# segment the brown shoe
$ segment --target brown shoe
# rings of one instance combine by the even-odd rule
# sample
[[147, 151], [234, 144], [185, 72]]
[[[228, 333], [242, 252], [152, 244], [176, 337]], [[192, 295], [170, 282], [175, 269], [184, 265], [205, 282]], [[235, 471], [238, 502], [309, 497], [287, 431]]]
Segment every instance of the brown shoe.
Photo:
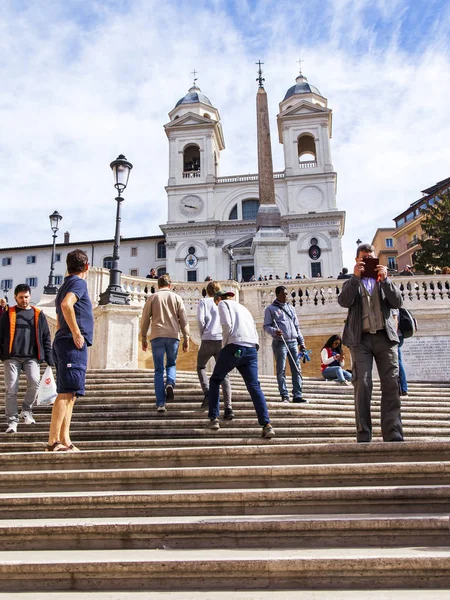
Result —
[[56, 441], [55, 443], [51, 445], [47, 445], [45, 449], [46, 452], [61, 452], [68, 451], [69, 449], [59, 441]]

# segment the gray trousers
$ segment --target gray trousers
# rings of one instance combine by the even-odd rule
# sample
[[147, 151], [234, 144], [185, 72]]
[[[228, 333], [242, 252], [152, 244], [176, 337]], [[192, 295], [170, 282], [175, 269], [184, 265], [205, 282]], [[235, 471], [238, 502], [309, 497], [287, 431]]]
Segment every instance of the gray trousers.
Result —
[[[208, 361], [213, 357], [216, 363], [222, 347], [222, 341], [208, 340], [202, 340], [198, 353], [197, 360], [197, 372], [204, 395], [209, 391], [209, 379], [206, 373], [206, 366]], [[224, 407], [227, 408], [232, 408], [231, 397], [231, 387], [229, 377], [227, 374], [221, 385], [223, 395]]]
[[24, 371], [27, 381], [27, 387], [22, 407], [23, 412], [31, 412], [34, 403], [36, 399], [40, 380], [40, 371], [38, 362], [34, 359], [24, 359], [12, 358], [4, 361], [5, 395], [5, 411], [7, 422], [18, 422], [19, 420], [17, 396], [19, 387], [19, 380], [21, 371]]
[[372, 437], [371, 405], [372, 389], [372, 376], [373, 360], [375, 359], [380, 379], [381, 393], [381, 428], [384, 441], [395, 441], [403, 439], [403, 434], [401, 418], [401, 405], [398, 380], [399, 375], [397, 345], [389, 339], [385, 331], [380, 331], [375, 334], [363, 333], [360, 344], [351, 348], [352, 364], [352, 370], [354, 389], [355, 412], [358, 442], [370, 442]]

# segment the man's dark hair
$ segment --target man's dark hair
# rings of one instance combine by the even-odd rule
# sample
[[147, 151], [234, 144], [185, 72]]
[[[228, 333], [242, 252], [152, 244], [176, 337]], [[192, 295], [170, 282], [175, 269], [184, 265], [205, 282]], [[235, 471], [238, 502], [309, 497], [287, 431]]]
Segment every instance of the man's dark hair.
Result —
[[357, 258], [361, 252], [366, 252], [375, 253], [375, 248], [373, 245], [369, 244], [362, 244], [358, 246], [356, 256]]
[[277, 286], [275, 290], [275, 295], [277, 296], [284, 290], [288, 291], [286, 290], [288, 289], [284, 286]]
[[343, 275], [348, 274], [348, 268], [344, 267], [343, 266], [342, 273]]
[[29, 292], [31, 295], [31, 289], [29, 285], [27, 284], [23, 284], [23, 283], [17, 285], [14, 290], [14, 296], [17, 296], [19, 293], [24, 292]]
[[[332, 348], [333, 343], [337, 340], [339, 340], [340, 342], [339, 347], [338, 345], [339, 350], [341, 346], [341, 336], [336, 334], [330, 337], [324, 345], [323, 348]], [[339, 351], [338, 353], [340, 353], [340, 350]]]
[[77, 274], [85, 271], [85, 267], [89, 262], [87, 254], [81, 249], [77, 249], [68, 253], [66, 260], [67, 268], [69, 274]]

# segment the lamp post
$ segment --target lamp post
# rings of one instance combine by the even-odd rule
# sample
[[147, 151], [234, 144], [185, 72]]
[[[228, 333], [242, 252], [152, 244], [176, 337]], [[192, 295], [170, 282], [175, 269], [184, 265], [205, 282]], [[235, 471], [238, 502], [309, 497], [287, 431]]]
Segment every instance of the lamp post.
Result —
[[114, 186], [119, 194], [115, 199], [117, 203], [115, 238], [113, 252], [113, 266], [110, 270], [110, 280], [107, 289], [100, 295], [99, 304], [104, 305], [109, 304], [126, 305], [130, 304], [129, 293], [123, 290], [121, 284], [121, 272], [119, 268], [119, 263], [121, 208], [121, 204], [123, 200], [122, 194], [127, 186], [129, 175], [133, 165], [128, 161], [124, 155], [120, 154], [110, 165], [114, 176]]
[[54, 269], [55, 255], [56, 241], [57, 233], [59, 229], [59, 224], [62, 219], [62, 217], [56, 210], [49, 216], [51, 228], [53, 232], [53, 242], [51, 260], [51, 266], [48, 280], [48, 284], [44, 286], [43, 293], [49, 295], [56, 295], [58, 290], [55, 284], [54, 277]]

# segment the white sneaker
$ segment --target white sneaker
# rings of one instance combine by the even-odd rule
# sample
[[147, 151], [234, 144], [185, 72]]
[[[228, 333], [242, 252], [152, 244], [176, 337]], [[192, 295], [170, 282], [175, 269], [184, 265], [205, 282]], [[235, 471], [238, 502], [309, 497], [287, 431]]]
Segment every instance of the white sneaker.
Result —
[[10, 422], [7, 427], [6, 432], [7, 434], [16, 433], [17, 433], [18, 422]]
[[341, 385], [350, 386], [352, 385], [350, 381], [346, 380], [340, 382]]
[[25, 426], [26, 425], [29, 425], [37, 423], [36, 422], [34, 418], [32, 413], [28, 411], [23, 411], [20, 413], [20, 417], [23, 418]]
[[160, 413], [164, 413], [166, 412], [166, 408], [165, 405], [159, 405], [161, 406], [157, 406], [157, 412]]

